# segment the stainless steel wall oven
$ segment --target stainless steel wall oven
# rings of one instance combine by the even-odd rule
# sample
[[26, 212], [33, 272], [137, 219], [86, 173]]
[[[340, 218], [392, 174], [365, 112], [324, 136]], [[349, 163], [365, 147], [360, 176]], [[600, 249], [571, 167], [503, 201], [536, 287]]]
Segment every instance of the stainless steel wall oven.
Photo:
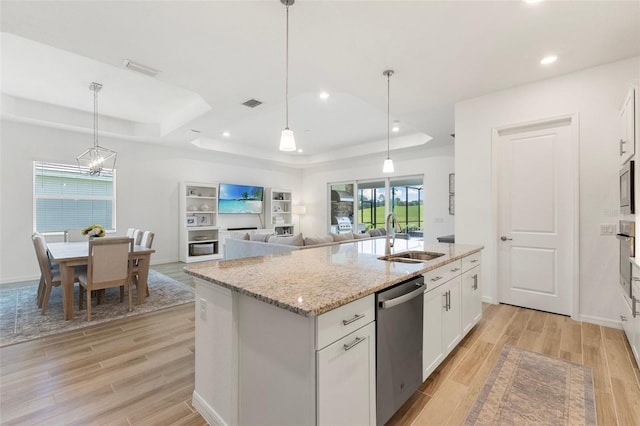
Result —
[[632, 160], [623, 166], [620, 172], [619, 182], [620, 190], [620, 208], [622, 214], [634, 214], [635, 210], [634, 183], [634, 161]]

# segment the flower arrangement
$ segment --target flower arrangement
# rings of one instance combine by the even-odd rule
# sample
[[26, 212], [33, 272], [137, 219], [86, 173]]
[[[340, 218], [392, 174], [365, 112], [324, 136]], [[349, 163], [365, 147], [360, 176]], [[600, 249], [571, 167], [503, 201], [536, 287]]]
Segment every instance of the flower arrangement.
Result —
[[82, 235], [85, 235], [91, 237], [104, 237], [106, 234], [104, 227], [100, 225], [93, 224], [82, 229]]

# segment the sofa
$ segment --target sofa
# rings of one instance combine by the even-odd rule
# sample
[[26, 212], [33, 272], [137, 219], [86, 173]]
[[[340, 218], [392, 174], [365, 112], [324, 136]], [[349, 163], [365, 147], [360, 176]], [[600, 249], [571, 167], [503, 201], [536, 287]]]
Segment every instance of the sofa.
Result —
[[[340, 234], [335, 234], [331, 233], [324, 236], [305, 236], [301, 233], [288, 236], [279, 236], [272, 233], [240, 232], [233, 232], [226, 236], [224, 244], [224, 258], [228, 260], [269, 255], [323, 246], [352, 242], [364, 239], [378, 238], [386, 235], [386, 230], [383, 228], [376, 228], [361, 234], [346, 233]], [[397, 233], [396, 238], [401, 238]]]

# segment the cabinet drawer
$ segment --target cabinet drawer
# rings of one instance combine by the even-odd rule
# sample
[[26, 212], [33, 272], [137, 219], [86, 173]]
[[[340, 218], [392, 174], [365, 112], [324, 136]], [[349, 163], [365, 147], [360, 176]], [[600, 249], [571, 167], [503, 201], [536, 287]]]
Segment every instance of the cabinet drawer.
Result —
[[316, 322], [316, 348], [319, 350], [365, 325], [375, 320], [375, 295], [373, 294], [328, 312], [317, 317]]
[[426, 288], [427, 286], [426, 292], [441, 285], [453, 278], [461, 274], [461, 261], [457, 260], [430, 271], [423, 274], [425, 282]]
[[471, 255], [465, 257], [461, 259], [462, 267], [462, 272], [465, 272], [476, 266], [479, 266], [481, 262], [481, 252], [478, 252]]

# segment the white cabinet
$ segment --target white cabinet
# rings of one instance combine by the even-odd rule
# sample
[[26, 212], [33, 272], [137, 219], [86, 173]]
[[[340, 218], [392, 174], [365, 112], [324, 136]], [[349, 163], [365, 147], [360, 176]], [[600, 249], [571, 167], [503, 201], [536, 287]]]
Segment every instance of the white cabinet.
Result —
[[317, 425], [376, 425], [376, 362], [375, 317], [375, 295], [370, 295], [318, 316], [316, 320], [316, 351], [317, 368], [316, 373], [317, 381]]
[[[632, 261], [632, 293], [631, 306], [627, 313], [628, 314], [626, 323], [623, 320], [623, 327], [628, 338], [630, 346], [637, 363], [640, 365], [640, 268]], [[624, 301], [628, 308], [629, 308], [627, 300]]]
[[217, 184], [210, 183], [182, 182], [180, 186], [180, 261], [187, 263], [221, 258], [219, 238], [218, 216], [217, 212], [218, 202], [217, 194], [218, 190]]
[[461, 299], [461, 278], [458, 276], [443, 285], [440, 290], [444, 300], [444, 305], [442, 309], [443, 317], [443, 347], [445, 356], [449, 354], [462, 339], [462, 334]]
[[376, 365], [375, 354], [376, 349], [375, 340], [375, 322], [370, 323], [317, 352], [318, 404], [317, 425], [375, 425], [376, 398], [375, 389], [376, 385], [375, 372]]
[[430, 271], [424, 274], [425, 282], [427, 286], [424, 297], [423, 326], [423, 381], [427, 378], [482, 317], [482, 308], [480, 284], [481, 277], [480, 262], [482, 253], [478, 252]]
[[463, 273], [461, 285], [462, 287], [462, 319], [463, 333], [465, 334], [481, 319], [482, 313], [481, 280], [481, 270], [480, 266], [477, 266]]
[[444, 359], [443, 340], [443, 315], [442, 311], [444, 304], [444, 298], [440, 291], [435, 290], [425, 292], [424, 297], [423, 322], [423, 382], [427, 378]]
[[627, 93], [621, 109], [621, 126], [620, 137], [618, 141], [619, 149], [620, 162], [624, 163], [634, 156], [637, 134], [636, 130], [640, 125], [640, 105], [638, 105], [639, 99], [639, 90], [637, 85], [632, 85]]
[[458, 275], [434, 289], [426, 292], [424, 296], [423, 327], [423, 381], [427, 378], [447, 355], [453, 350], [463, 337], [461, 323], [461, 279]]
[[370, 295], [318, 316], [306, 317], [195, 277], [197, 308], [195, 319], [196, 327], [196, 381], [193, 399], [193, 404], [210, 424], [249, 425], [311, 425], [315, 424], [340, 425], [376, 425], [376, 411], [375, 295]]
[[266, 226], [274, 229], [276, 235], [290, 235], [294, 234], [294, 230], [292, 210], [292, 194], [290, 190], [272, 189], [269, 192], [268, 202], [266, 211], [268, 220]]

